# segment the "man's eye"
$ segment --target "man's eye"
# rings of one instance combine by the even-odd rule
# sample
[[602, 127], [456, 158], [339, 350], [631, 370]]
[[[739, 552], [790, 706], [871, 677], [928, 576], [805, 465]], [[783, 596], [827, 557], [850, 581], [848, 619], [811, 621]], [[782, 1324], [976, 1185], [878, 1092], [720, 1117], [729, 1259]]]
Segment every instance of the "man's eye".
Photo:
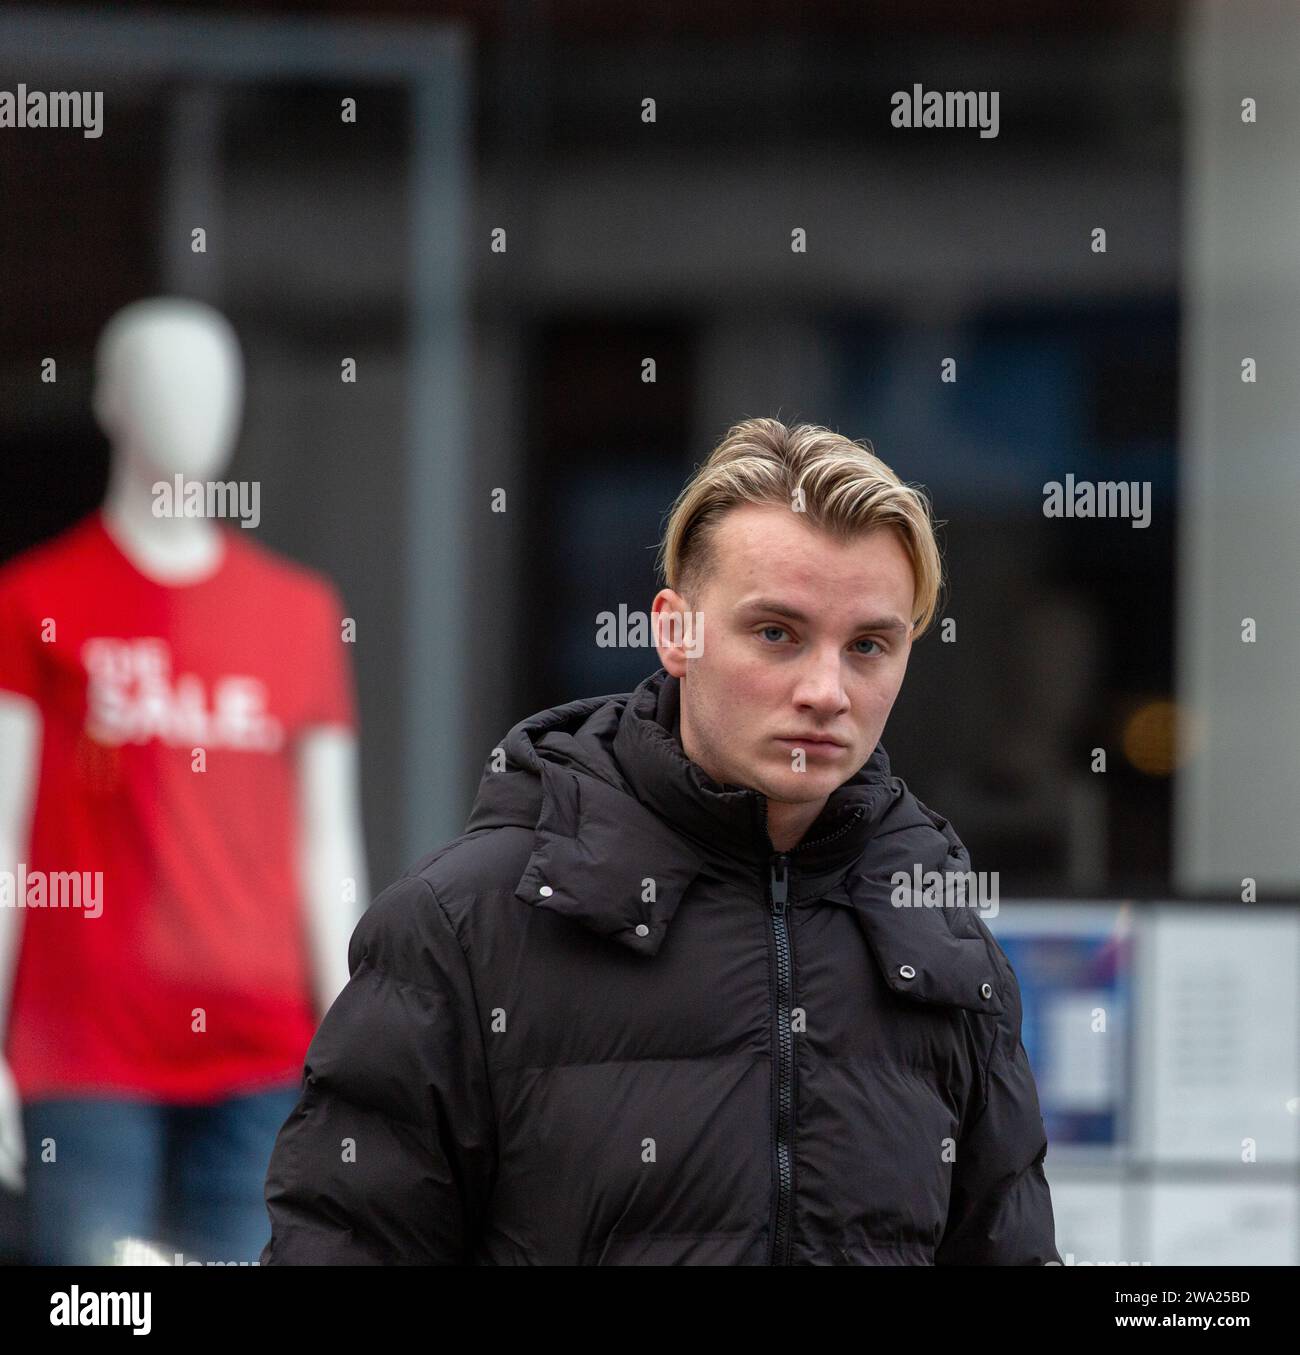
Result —
[[775, 632], [779, 635], [787, 634], [784, 628], [773, 625], [762, 627], [759, 633], [765, 636], [771, 632]]
[[880, 648], [878, 642], [872, 639], [865, 639], [856, 643], [875, 645], [878, 652]]

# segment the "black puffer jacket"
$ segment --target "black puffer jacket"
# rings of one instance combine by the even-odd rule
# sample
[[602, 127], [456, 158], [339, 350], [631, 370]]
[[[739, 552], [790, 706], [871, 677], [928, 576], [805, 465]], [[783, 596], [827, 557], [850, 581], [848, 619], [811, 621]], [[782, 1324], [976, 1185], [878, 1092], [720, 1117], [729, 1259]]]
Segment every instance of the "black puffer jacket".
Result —
[[572, 702], [518, 723], [489, 762], [466, 832], [384, 891], [360, 921], [350, 944], [351, 980], [327, 1014], [308, 1052], [301, 1100], [278, 1134], [265, 1189], [273, 1229], [262, 1263], [595, 1264], [1059, 1264], [1044, 1165], [1046, 1134], [1020, 1031], [1020, 993], [1008, 961], [973, 908], [892, 906], [893, 871], [970, 869], [956, 834], [891, 775], [884, 748], [833, 795], [801, 846], [776, 855], [759, 793], [716, 783], [685, 757], [677, 736], [679, 683], [661, 669], [631, 693]]

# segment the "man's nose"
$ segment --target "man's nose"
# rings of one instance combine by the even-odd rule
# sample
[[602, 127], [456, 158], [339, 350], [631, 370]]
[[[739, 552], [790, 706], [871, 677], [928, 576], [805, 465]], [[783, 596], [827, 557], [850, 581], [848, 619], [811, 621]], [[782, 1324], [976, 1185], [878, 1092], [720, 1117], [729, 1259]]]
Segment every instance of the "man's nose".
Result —
[[826, 719], [844, 709], [849, 704], [844, 684], [843, 661], [838, 649], [828, 649], [810, 654], [800, 672], [795, 695], [795, 704], [815, 710]]

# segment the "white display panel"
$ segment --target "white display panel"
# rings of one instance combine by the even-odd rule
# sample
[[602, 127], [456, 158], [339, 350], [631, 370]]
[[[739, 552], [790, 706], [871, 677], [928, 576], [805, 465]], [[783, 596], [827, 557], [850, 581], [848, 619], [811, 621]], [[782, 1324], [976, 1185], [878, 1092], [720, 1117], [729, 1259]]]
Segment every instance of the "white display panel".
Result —
[[1300, 1223], [1300, 1186], [1284, 1183], [1242, 1184], [1159, 1183], [1134, 1189], [1139, 1190], [1149, 1222], [1152, 1254], [1158, 1265], [1269, 1266], [1296, 1266], [1300, 1261], [1297, 1251], [1297, 1228]]
[[1252, 1156], [1258, 1164], [1292, 1165], [1300, 1161], [1300, 1123], [1295, 1100], [1300, 1091], [1300, 920], [1296, 911], [1228, 904], [1219, 906], [1152, 905], [1144, 909], [1137, 948], [1135, 1037], [1136, 1153], [1155, 1163], [1241, 1164]]

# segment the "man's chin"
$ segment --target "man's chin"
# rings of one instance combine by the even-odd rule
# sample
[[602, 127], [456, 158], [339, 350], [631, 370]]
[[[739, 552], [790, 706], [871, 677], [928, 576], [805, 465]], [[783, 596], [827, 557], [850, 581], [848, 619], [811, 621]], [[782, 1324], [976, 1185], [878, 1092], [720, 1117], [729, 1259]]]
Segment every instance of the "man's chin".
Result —
[[824, 800], [848, 779], [848, 775], [840, 776], [826, 768], [801, 772], [789, 770], [765, 773], [759, 788], [767, 798], [784, 804], [795, 805]]

